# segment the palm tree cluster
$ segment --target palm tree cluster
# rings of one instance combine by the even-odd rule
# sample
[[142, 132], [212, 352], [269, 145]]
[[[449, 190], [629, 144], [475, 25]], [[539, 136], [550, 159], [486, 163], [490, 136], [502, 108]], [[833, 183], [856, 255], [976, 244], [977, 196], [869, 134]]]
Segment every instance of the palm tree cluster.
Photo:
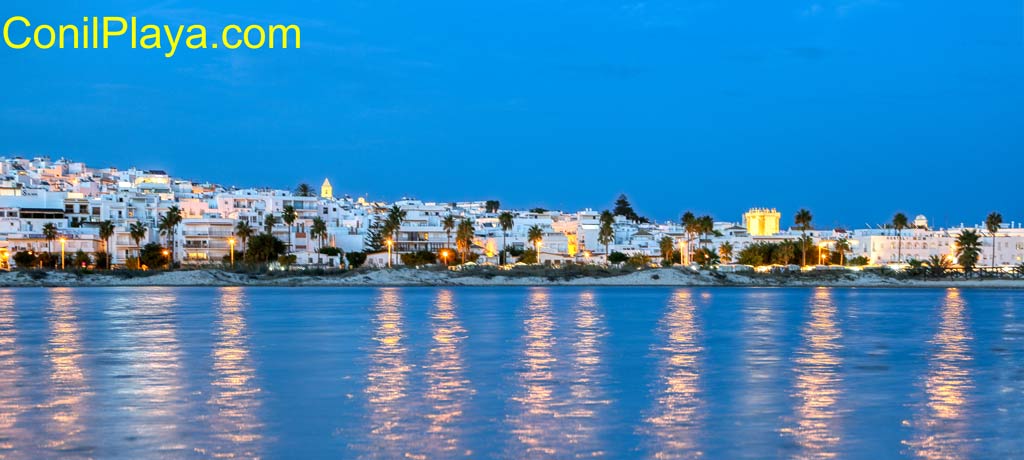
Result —
[[528, 229], [527, 234], [527, 240], [534, 246], [534, 250], [536, 254], [536, 261], [538, 264], [541, 262], [540, 251], [540, 247], [542, 243], [544, 234], [542, 228], [537, 225], [533, 225]]
[[500, 227], [502, 230], [502, 248], [500, 253], [499, 262], [502, 266], [507, 263], [507, 247], [506, 240], [508, 232], [514, 227], [514, 218], [512, 212], [505, 211], [500, 214], [498, 218]]

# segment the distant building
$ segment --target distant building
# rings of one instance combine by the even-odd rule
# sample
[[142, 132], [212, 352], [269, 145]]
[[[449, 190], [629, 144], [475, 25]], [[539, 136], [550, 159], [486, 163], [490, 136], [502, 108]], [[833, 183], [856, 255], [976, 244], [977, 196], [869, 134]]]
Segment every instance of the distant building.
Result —
[[760, 208], [752, 208], [743, 215], [743, 221], [749, 235], [754, 236], [770, 236], [779, 233], [780, 229], [781, 214], [776, 209]]
[[321, 198], [329, 199], [333, 199], [333, 188], [331, 184], [326, 177], [321, 187], [321, 192], [320, 194]]

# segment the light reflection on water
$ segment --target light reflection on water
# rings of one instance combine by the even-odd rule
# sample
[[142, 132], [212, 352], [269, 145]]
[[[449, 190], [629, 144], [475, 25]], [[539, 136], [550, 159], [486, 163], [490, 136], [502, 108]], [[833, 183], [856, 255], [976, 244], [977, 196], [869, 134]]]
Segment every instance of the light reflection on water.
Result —
[[263, 423], [258, 418], [260, 389], [255, 382], [255, 372], [249, 350], [246, 316], [247, 303], [244, 290], [237, 287], [220, 288], [220, 296], [217, 306], [217, 322], [212, 354], [213, 361], [212, 390], [208, 403], [213, 411], [210, 420], [212, 444], [207, 453], [214, 458], [252, 458], [260, 456]]
[[192, 412], [185, 390], [185, 379], [175, 314], [177, 306], [176, 290], [172, 288], [154, 288], [142, 293], [121, 296], [108, 310], [109, 320], [107, 325], [113, 334], [115, 371], [113, 378], [115, 406], [120, 415], [111, 419], [115, 426], [107, 427], [119, 440], [130, 441], [126, 444], [140, 453], [156, 457], [180, 457], [196, 449], [197, 440], [185, 433], [192, 428], [187, 417]]
[[1024, 418], [1024, 329], [1018, 291], [935, 290], [567, 288], [484, 288], [280, 289], [274, 288], [0, 289], [0, 458], [292, 458], [296, 457], [365, 458], [870, 458], [1015, 458], [1024, 450], [1019, 424]]
[[810, 307], [810, 314], [801, 332], [803, 342], [796, 356], [796, 379], [794, 394], [796, 402], [796, 424], [782, 431], [793, 437], [799, 449], [795, 456], [799, 458], [834, 458], [838, 456], [837, 448], [841, 440], [841, 429], [837, 404], [841, 396], [840, 343], [841, 333], [837, 323], [837, 310], [832, 300], [830, 290], [818, 288], [814, 291]]
[[512, 398], [517, 407], [510, 420], [511, 431], [517, 442], [511, 448], [515, 456], [521, 458], [550, 458], [564, 455], [565, 436], [561, 429], [565, 427], [559, 420], [561, 407], [554, 394], [557, 386], [554, 375], [556, 362], [555, 353], [554, 319], [547, 289], [534, 288], [530, 290], [527, 302], [520, 370], [517, 376], [518, 393]]
[[464, 407], [473, 393], [470, 382], [466, 379], [463, 358], [463, 343], [466, 338], [466, 331], [461, 324], [451, 290], [444, 289], [438, 292], [430, 312], [431, 334], [432, 339], [424, 370], [427, 388], [424, 397], [427, 401], [426, 416], [428, 424], [423, 442], [418, 446], [424, 458], [451, 458], [457, 456], [471, 456], [472, 452], [464, 448], [461, 429]]
[[83, 355], [78, 317], [78, 305], [69, 288], [55, 288], [50, 293], [50, 302], [47, 316], [50, 327], [50, 334], [46, 353], [50, 367], [48, 398], [42, 407], [43, 411], [48, 414], [46, 448], [63, 457], [92, 457], [92, 449], [83, 441], [82, 433], [85, 429], [85, 424], [82, 419], [88, 399], [92, 396], [92, 391], [87, 385], [82, 363]]
[[643, 430], [649, 437], [654, 458], [690, 458], [703, 456], [702, 435], [703, 402], [701, 396], [702, 355], [703, 351], [701, 331], [691, 290], [678, 290], [673, 295], [668, 309], [659, 326], [659, 334], [663, 337], [654, 350], [660, 356], [656, 381], [654, 385], [654, 406]]
[[922, 383], [926, 401], [912, 423], [914, 438], [906, 442], [914, 456], [929, 459], [950, 459], [971, 458], [973, 440], [969, 438], [970, 420], [968, 410], [969, 394], [974, 385], [969, 367], [972, 360], [970, 347], [972, 338], [966, 324], [967, 319], [966, 306], [958, 289], [948, 289], [941, 307], [938, 329], [931, 341], [932, 352], [928, 359], [928, 369]]
[[22, 458], [17, 452], [24, 447], [30, 432], [18, 424], [29, 405], [21, 387], [26, 384], [21, 359], [21, 348], [18, 342], [17, 312], [14, 300], [15, 292], [4, 288], [0, 293], [0, 458]]
[[402, 458], [407, 456], [413, 448], [409, 406], [408, 381], [411, 367], [407, 362], [403, 324], [403, 307], [399, 288], [385, 288], [380, 290], [379, 296], [374, 306], [374, 328], [373, 339], [377, 344], [371, 354], [371, 365], [367, 378], [366, 394], [368, 403], [369, 431], [372, 440], [363, 456], [370, 458]]

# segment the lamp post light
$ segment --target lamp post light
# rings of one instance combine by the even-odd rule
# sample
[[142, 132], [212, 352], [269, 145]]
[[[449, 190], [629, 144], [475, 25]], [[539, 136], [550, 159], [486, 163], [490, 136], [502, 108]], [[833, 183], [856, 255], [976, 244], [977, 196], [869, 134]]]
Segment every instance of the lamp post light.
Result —
[[232, 270], [234, 267], [235, 263], [234, 259], [235, 257], [235, 239], [236, 238], [232, 237], [228, 239], [228, 240], [230, 247], [230, 263]]
[[388, 268], [392, 268], [392, 251], [394, 243], [392, 239], [390, 238], [389, 238], [385, 241], [388, 248]]
[[162, 252], [162, 255], [168, 260], [167, 263], [167, 269], [170, 269], [171, 267], [171, 261], [169, 258], [170, 251], [166, 249], [165, 248]]
[[443, 249], [441, 252], [441, 256], [443, 264], [446, 266], [448, 265], [448, 261], [449, 251], [448, 249]]
[[61, 271], [65, 270], [65, 256], [66, 240], [65, 236], [60, 238], [61, 250]]

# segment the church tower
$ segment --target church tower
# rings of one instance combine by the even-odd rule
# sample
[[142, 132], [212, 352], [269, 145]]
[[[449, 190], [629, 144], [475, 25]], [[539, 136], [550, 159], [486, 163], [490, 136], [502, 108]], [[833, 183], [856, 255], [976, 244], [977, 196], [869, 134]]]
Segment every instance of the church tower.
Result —
[[322, 198], [333, 199], [333, 187], [329, 181], [326, 177], [321, 187], [321, 191], [320, 195]]

